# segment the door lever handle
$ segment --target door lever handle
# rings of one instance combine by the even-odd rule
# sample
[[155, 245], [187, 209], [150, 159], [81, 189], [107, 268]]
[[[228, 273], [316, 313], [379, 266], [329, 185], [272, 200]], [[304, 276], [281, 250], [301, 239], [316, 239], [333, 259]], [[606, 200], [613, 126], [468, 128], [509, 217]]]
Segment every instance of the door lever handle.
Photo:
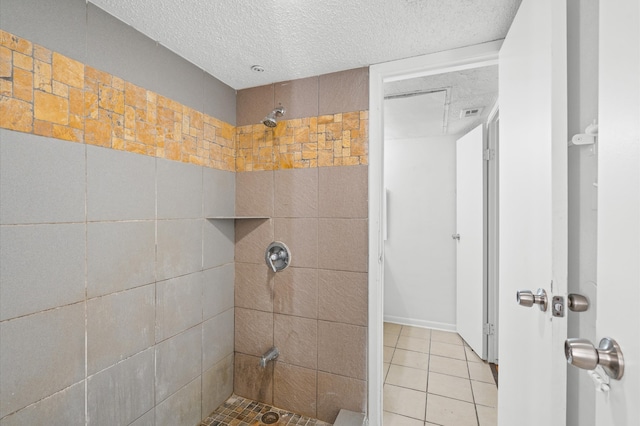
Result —
[[587, 339], [571, 338], [566, 340], [564, 345], [565, 355], [568, 363], [582, 369], [593, 370], [600, 364], [608, 376], [619, 381], [623, 376], [624, 372], [624, 359], [620, 348], [616, 341], [610, 338], [603, 338], [600, 342], [599, 347], [595, 348], [593, 344]]
[[548, 304], [548, 300], [547, 295], [545, 289], [539, 288], [535, 294], [528, 290], [522, 290], [517, 292], [517, 303], [522, 306], [529, 307], [533, 306], [535, 304], [539, 305], [540, 310], [544, 312], [547, 310]]

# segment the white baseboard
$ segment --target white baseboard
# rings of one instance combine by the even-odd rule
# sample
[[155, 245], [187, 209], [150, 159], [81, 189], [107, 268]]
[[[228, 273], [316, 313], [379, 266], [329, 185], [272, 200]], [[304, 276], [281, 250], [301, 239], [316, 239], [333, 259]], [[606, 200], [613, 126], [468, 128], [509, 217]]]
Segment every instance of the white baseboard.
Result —
[[451, 324], [424, 320], [384, 315], [384, 322], [397, 323], [395, 324], [407, 325], [424, 328], [428, 328], [446, 331], [456, 331], [456, 324]]

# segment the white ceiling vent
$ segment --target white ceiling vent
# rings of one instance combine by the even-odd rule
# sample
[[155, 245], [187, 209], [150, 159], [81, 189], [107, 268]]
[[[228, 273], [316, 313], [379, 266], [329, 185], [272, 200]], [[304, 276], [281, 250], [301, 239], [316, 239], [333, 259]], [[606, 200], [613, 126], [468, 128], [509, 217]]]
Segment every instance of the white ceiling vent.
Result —
[[482, 112], [484, 108], [482, 107], [476, 107], [478, 108], [474, 108], [462, 109], [460, 112], [460, 117], [461, 119], [479, 116]]

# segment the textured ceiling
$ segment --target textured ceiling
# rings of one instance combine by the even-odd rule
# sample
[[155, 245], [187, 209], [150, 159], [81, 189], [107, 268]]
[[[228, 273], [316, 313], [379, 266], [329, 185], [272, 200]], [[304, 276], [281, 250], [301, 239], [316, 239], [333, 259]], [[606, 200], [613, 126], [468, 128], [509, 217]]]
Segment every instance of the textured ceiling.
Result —
[[[454, 72], [434, 75], [388, 83], [384, 87], [385, 97], [393, 97], [385, 101], [385, 137], [394, 139], [449, 135], [462, 136], [486, 120], [487, 117], [498, 98], [498, 66], [490, 66]], [[461, 111], [470, 108], [484, 108], [477, 117], [460, 118]], [[401, 95], [420, 93], [429, 93], [425, 95], [392, 98]]]
[[[214, 0], [88, 0], [236, 89], [240, 89], [344, 70], [491, 41], [504, 38], [521, 0]], [[264, 73], [251, 72], [250, 67], [257, 64], [266, 68]]]

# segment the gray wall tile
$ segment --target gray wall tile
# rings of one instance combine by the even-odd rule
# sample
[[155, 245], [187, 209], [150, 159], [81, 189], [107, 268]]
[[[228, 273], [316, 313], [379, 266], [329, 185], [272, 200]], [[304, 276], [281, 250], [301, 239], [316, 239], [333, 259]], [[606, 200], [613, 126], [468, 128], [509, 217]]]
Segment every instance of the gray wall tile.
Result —
[[202, 367], [203, 371], [208, 369], [229, 355], [233, 353], [234, 349], [234, 309], [230, 309], [222, 313], [203, 323], [203, 336]]
[[0, 323], [0, 397], [0, 418], [82, 380], [85, 372], [84, 353], [85, 344], [84, 331], [84, 302]]
[[[316, 268], [318, 265], [318, 219], [312, 218], [278, 218], [274, 220], [274, 240], [284, 242], [291, 252], [290, 265], [297, 267]], [[332, 248], [323, 245], [322, 250], [331, 250]]]
[[203, 167], [162, 159], [157, 159], [157, 217], [160, 219], [178, 219], [203, 218], [203, 193], [202, 189], [203, 185]]
[[157, 226], [157, 271], [156, 276], [158, 280], [166, 279], [198, 271], [202, 269], [202, 237], [203, 219], [195, 220], [172, 220], [158, 221]]
[[172, 395], [156, 407], [156, 426], [196, 425], [202, 420], [201, 402], [202, 394], [201, 385], [201, 378], [199, 375], [197, 378]]
[[265, 252], [269, 244], [274, 241], [273, 220], [267, 220], [257, 219], [255, 220], [240, 220], [236, 221], [235, 236], [235, 261], [249, 263], [264, 264], [265, 260]]
[[368, 250], [368, 228], [366, 219], [319, 219], [319, 244], [318, 268], [323, 269], [362, 272], [367, 272]]
[[203, 319], [206, 320], [227, 310], [234, 307], [234, 286], [235, 272], [234, 264], [231, 263], [223, 266], [203, 271], [204, 288], [203, 295]]
[[282, 362], [278, 362], [275, 366], [274, 371], [274, 405], [312, 418], [316, 418], [317, 382], [317, 371], [286, 364]]
[[154, 408], [143, 415], [129, 425], [130, 426], [155, 426], [155, 408]]
[[0, 224], [9, 224], [68, 222], [78, 222], [85, 220], [85, 145], [0, 129], [0, 211]]
[[313, 269], [290, 267], [275, 274], [274, 297], [274, 312], [291, 315], [316, 319], [318, 315], [318, 269]]
[[109, 73], [146, 89], [151, 89], [158, 86], [158, 76], [160, 68], [156, 54], [157, 46], [156, 42], [93, 4], [87, 2], [87, 32], [86, 36], [87, 44], [87, 65]]
[[156, 343], [181, 332], [193, 326], [202, 322], [203, 274], [198, 272], [156, 283], [156, 331], [155, 329]]
[[234, 355], [230, 354], [222, 360], [209, 369], [203, 372], [202, 377], [202, 417], [204, 418], [211, 413], [225, 401], [233, 392], [233, 388], [234, 378], [233, 374], [234, 366]]
[[88, 223], [87, 228], [87, 293], [90, 298], [128, 289], [154, 282], [155, 278], [155, 225], [154, 221], [128, 222]]
[[127, 425], [152, 408], [154, 403], [154, 350], [150, 348], [87, 379], [87, 389], [88, 425]]
[[154, 284], [94, 299], [87, 301], [87, 353], [88, 373], [93, 374], [145, 349], [153, 345], [154, 341], [155, 303], [154, 296]]
[[350, 166], [348, 167], [324, 167], [319, 169], [319, 217], [352, 218], [368, 218], [368, 166]]
[[262, 368], [259, 364], [259, 357], [236, 353], [234, 359], [234, 393], [241, 396], [251, 399], [269, 404], [273, 404], [273, 379], [274, 363], [269, 363], [266, 368]]
[[338, 72], [319, 76], [319, 115], [365, 110], [369, 110], [369, 71], [367, 67]]
[[79, 61], [85, 61], [86, 45], [86, 0], [59, 0], [52, 2], [37, 0], [1, 0], [0, 5], [0, 28], [15, 35], [26, 39]]
[[368, 310], [368, 278], [366, 273], [320, 270], [319, 272], [318, 295], [318, 318], [325, 320], [367, 326]]
[[236, 214], [240, 216], [261, 216], [272, 217], [274, 213], [274, 172], [270, 171], [258, 171], [254, 172], [245, 172], [236, 174]]
[[155, 158], [142, 155], [98, 147], [87, 146], [87, 217], [89, 221], [108, 220], [155, 219]]
[[157, 87], [154, 83], [147, 88], [194, 109], [202, 112], [204, 104], [204, 96], [203, 92], [205, 72], [201, 69], [186, 60], [162, 45], [158, 45], [153, 53], [160, 70], [158, 74]]
[[238, 91], [236, 99], [237, 105], [236, 114], [237, 126], [259, 124], [275, 107], [274, 95], [275, 97], [274, 84], [245, 89]]
[[46, 425], [63, 426], [85, 426], [85, 381], [82, 381], [31, 405], [0, 420], [0, 426]]
[[303, 169], [281, 170], [275, 171], [275, 207], [274, 217], [318, 217], [318, 168], [311, 168], [307, 169]]
[[318, 370], [364, 380], [366, 377], [366, 352], [367, 328], [358, 326], [345, 324], [322, 321], [318, 321]]
[[277, 83], [274, 85], [275, 91], [275, 105], [281, 105], [287, 109], [283, 118], [287, 120], [299, 118], [314, 117], [318, 115], [318, 76]]
[[274, 315], [274, 346], [278, 347], [281, 353], [278, 360], [286, 363], [308, 368], [316, 369], [318, 357], [318, 323], [315, 319], [303, 318], [287, 315]]
[[205, 220], [203, 224], [203, 268], [211, 268], [233, 262], [234, 258], [234, 249], [235, 235], [234, 220], [223, 219], [221, 220]]
[[9, 226], [0, 227], [0, 321], [43, 310], [82, 301], [85, 293], [85, 224], [56, 224], [52, 225]]
[[[155, 347], [156, 353], [156, 386], [155, 395], [157, 403], [165, 399], [200, 375], [202, 370], [202, 326], [199, 325], [169, 339], [162, 342]], [[157, 412], [158, 419], [161, 416]]]
[[232, 125], [236, 125], [236, 90], [209, 74], [205, 72], [204, 77], [204, 86], [203, 90], [204, 98], [203, 112], [211, 116], [215, 117]]
[[236, 173], [208, 168], [204, 168], [203, 175], [203, 193], [204, 217], [225, 216], [233, 216], [235, 213], [235, 203]]
[[235, 308], [235, 341], [234, 346], [236, 353], [240, 353], [257, 356], [260, 356], [273, 346], [273, 326], [274, 322], [273, 313], [241, 308]]
[[235, 275], [236, 279], [235, 292], [235, 307], [239, 307], [264, 311], [273, 312], [273, 302], [274, 280], [275, 275], [269, 267], [264, 263], [259, 264], [238, 262], [235, 265], [236, 271]]

